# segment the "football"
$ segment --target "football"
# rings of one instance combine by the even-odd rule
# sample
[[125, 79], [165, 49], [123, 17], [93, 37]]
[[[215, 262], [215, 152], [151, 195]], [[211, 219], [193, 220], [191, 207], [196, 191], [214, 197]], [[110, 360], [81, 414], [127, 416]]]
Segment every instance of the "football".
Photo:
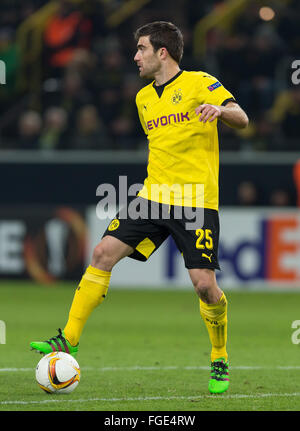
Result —
[[46, 355], [38, 362], [35, 373], [37, 382], [41, 389], [48, 393], [65, 394], [71, 393], [78, 385], [80, 378], [80, 368], [78, 362], [69, 354], [62, 352], [53, 352]]

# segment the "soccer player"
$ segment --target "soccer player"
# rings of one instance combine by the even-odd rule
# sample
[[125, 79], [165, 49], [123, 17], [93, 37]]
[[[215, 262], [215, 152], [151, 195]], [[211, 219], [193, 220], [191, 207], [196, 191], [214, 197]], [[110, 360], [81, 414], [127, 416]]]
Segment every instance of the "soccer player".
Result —
[[215, 270], [219, 269], [218, 256], [219, 227], [218, 204], [218, 186], [219, 154], [217, 124], [218, 119], [233, 128], [245, 128], [248, 124], [248, 118], [231, 93], [215, 78], [206, 72], [181, 70], [179, 65], [183, 54], [183, 38], [179, 29], [172, 23], [159, 21], [144, 25], [136, 31], [137, 51], [134, 58], [142, 78], [152, 79], [151, 83], [140, 90], [136, 97], [136, 101], [139, 117], [149, 143], [148, 174], [143, 187], [133, 202], [143, 215], [139, 218], [126, 216], [126, 209], [122, 208], [108, 227], [99, 243], [94, 250], [91, 262], [83, 276], [75, 293], [65, 328], [58, 335], [43, 342], [32, 342], [31, 347], [45, 354], [59, 350], [76, 355], [82, 330], [90, 314], [106, 297], [113, 267], [123, 258], [129, 256], [134, 259], [145, 261], [171, 234], [182, 255], [200, 304], [200, 313], [206, 325], [211, 345], [211, 375], [209, 381], [209, 392], [221, 393], [227, 390], [229, 385], [228, 368], [228, 355], [226, 350], [227, 334], [227, 301], [225, 295], [216, 282]]

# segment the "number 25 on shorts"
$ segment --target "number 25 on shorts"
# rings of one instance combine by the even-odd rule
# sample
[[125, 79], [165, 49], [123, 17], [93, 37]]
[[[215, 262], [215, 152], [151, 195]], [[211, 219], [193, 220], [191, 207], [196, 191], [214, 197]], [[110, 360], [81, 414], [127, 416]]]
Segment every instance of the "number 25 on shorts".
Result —
[[197, 229], [195, 232], [197, 237], [198, 237], [196, 241], [196, 248], [199, 249], [209, 249], [209, 250], [213, 249], [213, 240], [211, 236], [212, 235], [212, 231], [209, 229]]

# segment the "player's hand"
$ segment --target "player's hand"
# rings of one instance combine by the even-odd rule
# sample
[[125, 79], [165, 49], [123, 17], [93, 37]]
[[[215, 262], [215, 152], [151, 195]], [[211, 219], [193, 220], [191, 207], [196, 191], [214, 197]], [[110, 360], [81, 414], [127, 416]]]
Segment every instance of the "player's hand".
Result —
[[198, 106], [195, 110], [196, 114], [197, 115], [201, 114], [199, 118], [199, 121], [203, 121], [203, 123], [206, 123], [206, 121], [212, 122], [213, 121], [217, 118], [221, 116], [221, 107], [219, 106], [207, 104], [203, 104]]

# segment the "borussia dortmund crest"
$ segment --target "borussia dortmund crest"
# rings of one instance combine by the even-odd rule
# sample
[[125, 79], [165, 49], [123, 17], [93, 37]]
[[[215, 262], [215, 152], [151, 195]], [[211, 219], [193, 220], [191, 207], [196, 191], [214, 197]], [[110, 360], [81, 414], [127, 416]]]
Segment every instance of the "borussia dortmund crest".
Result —
[[172, 98], [172, 102], [173, 104], [177, 104], [181, 102], [182, 100], [182, 94], [181, 89], [177, 89], [179, 90], [175, 90], [173, 95]]
[[120, 225], [120, 221], [118, 219], [114, 219], [114, 221], [113, 219], [108, 228], [109, 232], [110, 231], [116, 230], [119, 226]]

